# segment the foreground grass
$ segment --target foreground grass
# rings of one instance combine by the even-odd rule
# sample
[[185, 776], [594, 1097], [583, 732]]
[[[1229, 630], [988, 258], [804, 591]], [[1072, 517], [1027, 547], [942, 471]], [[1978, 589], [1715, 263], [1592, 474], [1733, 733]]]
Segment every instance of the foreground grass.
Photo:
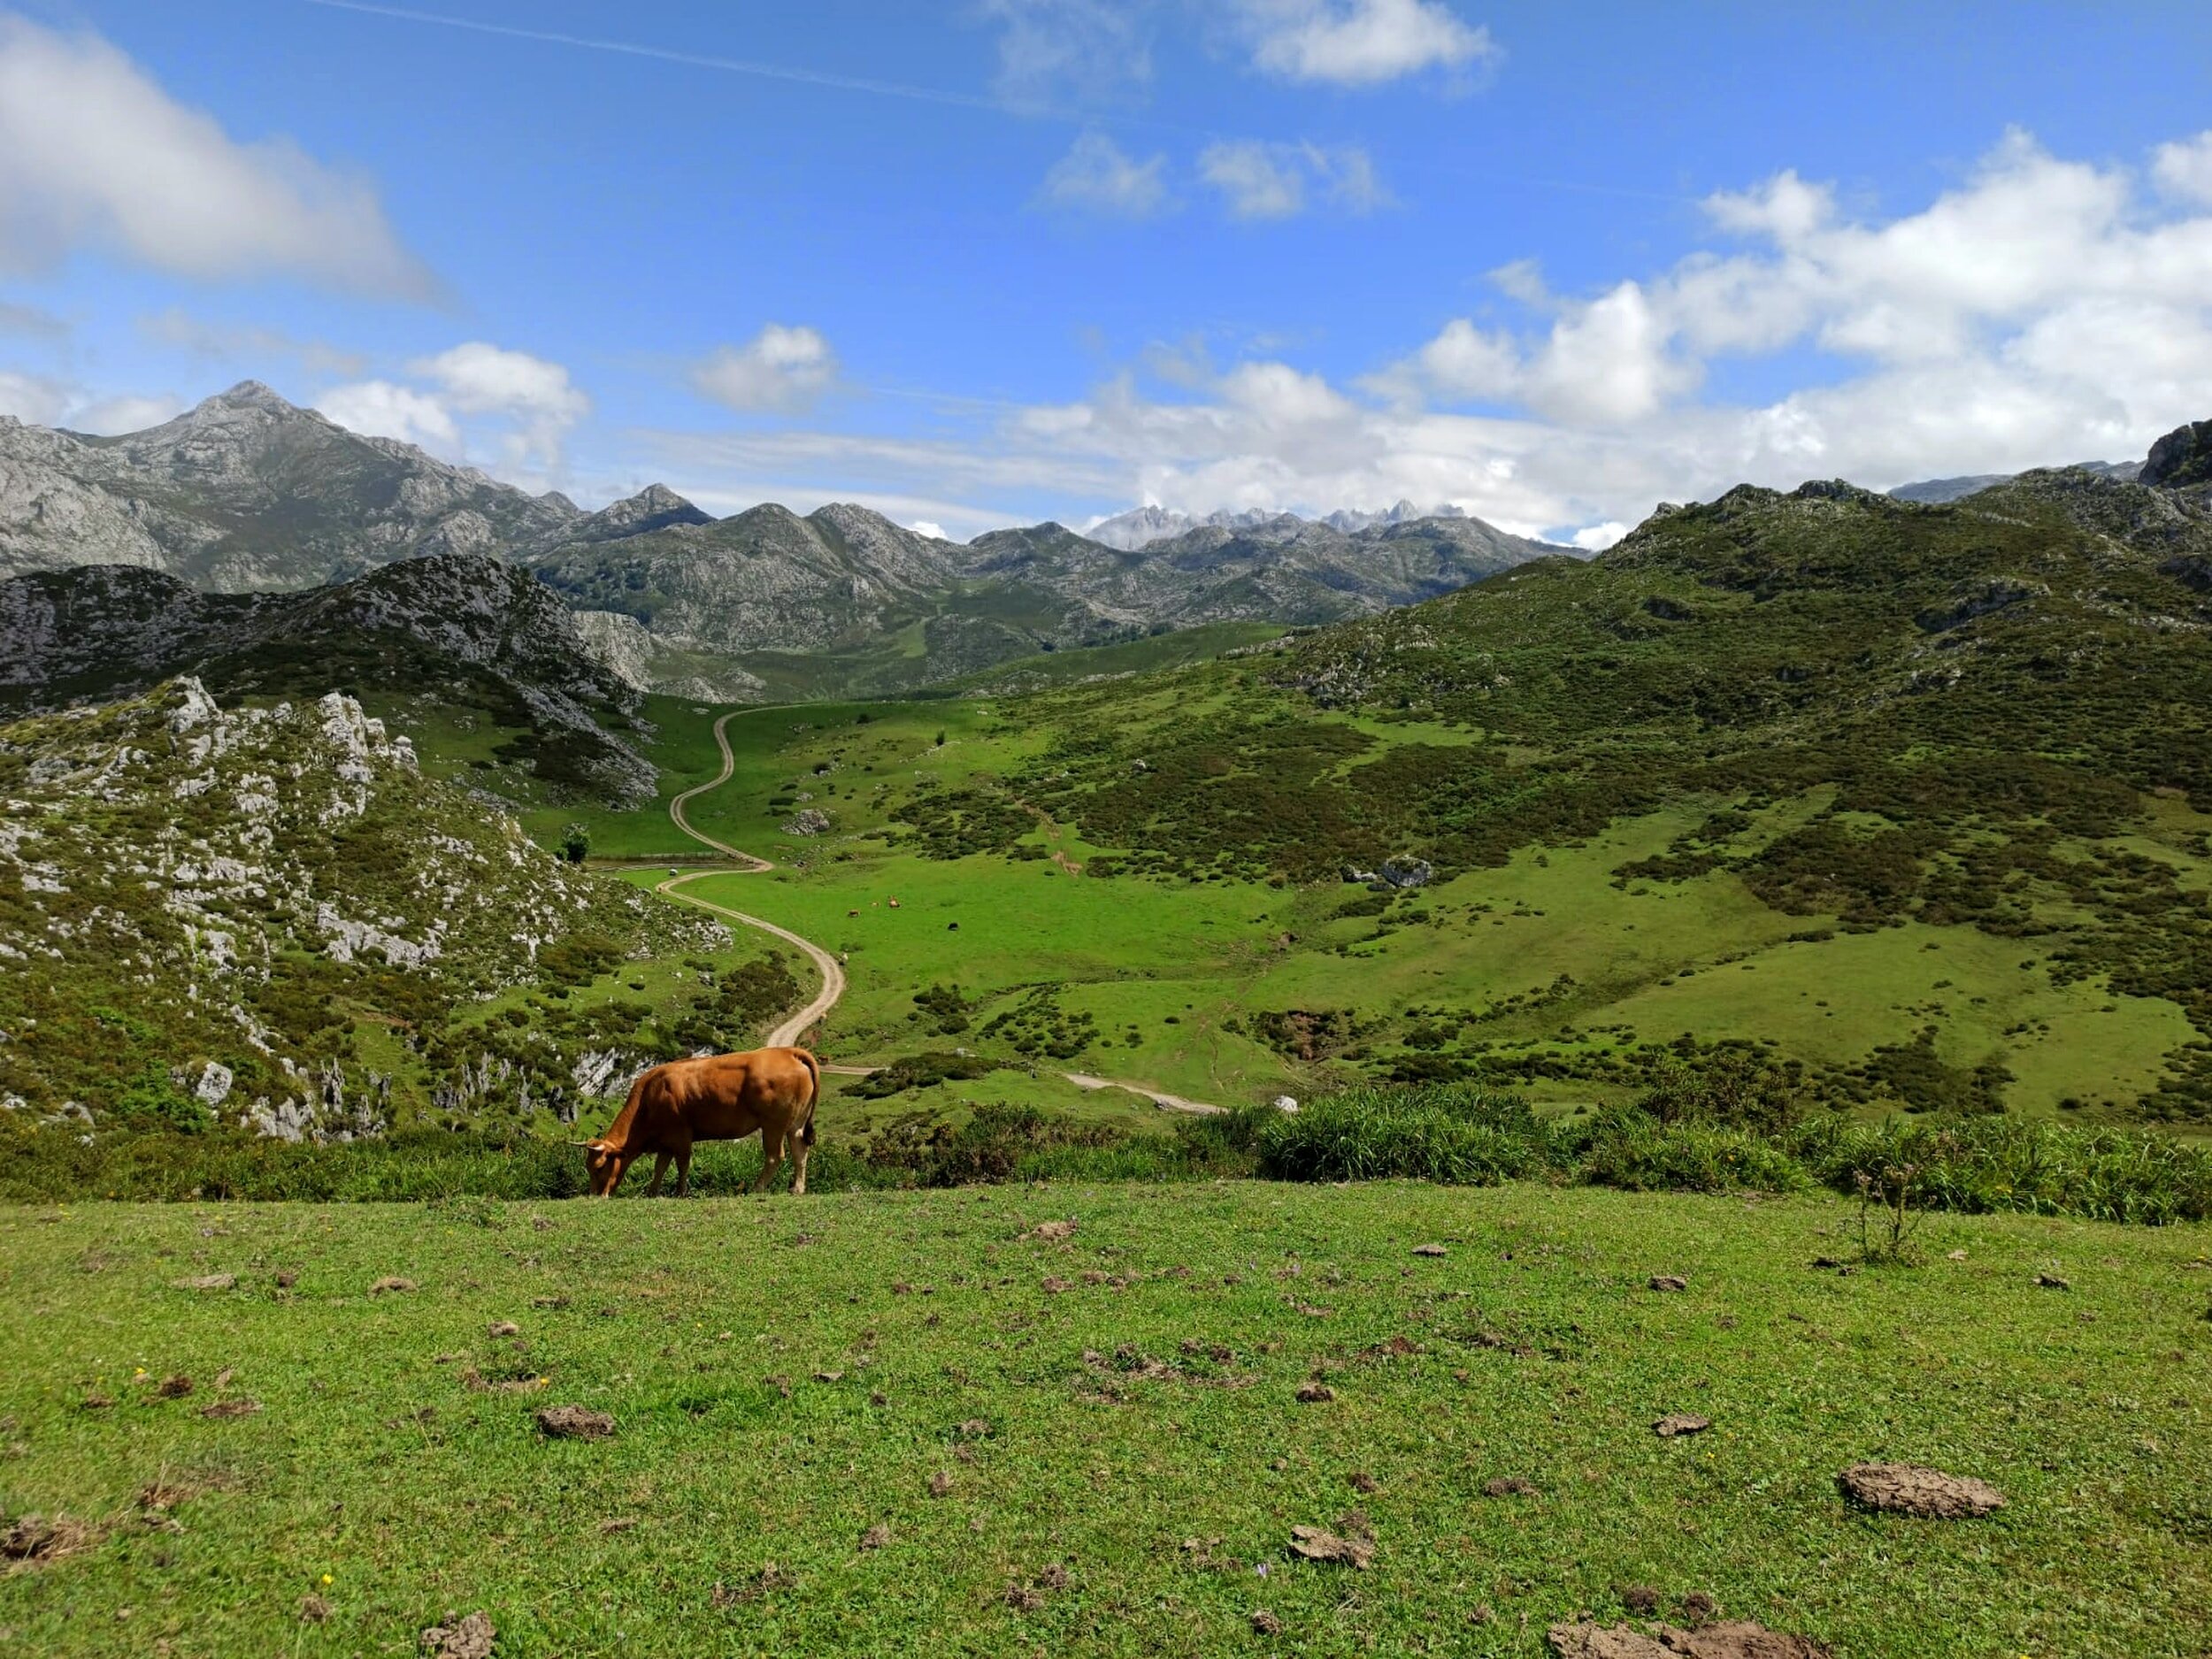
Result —
[[[446, 1609], [488, 1609], [504, 1655], [724, 1652], [1539, 1653], [1543, 1625], [1641, 1583], [1822, 1637], [1846, 1655], [2196, 1655], [2212, 1634], [2208, 1234], [2019, 1217], [1932, 1217], [1924, 1268], [1816, 1272], [1815, 1255], [1847, 1256], [1843, 1205], [1544, 1189], [1249, 1185], [1063, 1187], [737, 1201], [378, 1208], [104, 1206], [0, 1212], [0, 1281], [27, 1333], [0, 1383], [12, 1455], [0, 1464], [0, 1508], [95, 1520], [107, 1530], [83, 1552], [0, 1578], [0, 1629], [12, 1651], [79, 1655], [403, 1652]], [[1989, 1521], [1944, 1525], [1855, 1514], [1836, 1495], [1835, 1471], [1862, 1456], [1920, 1460], [1993, 1480], [2011, 1503]], [[1371, 1516], [1380, 1548], [1365, 1574], [1288, 1558], [1290, 1526], [1330, 1524], [1356, 1504]], [[530, 1414], [556, 1402], [611, 1411], [620, 1428], [604, 1443], [542, 1441]], [[173, 1531], [147, 1524], [136, 1496], [156, 1480], [177, 1489]], [[1709, 1433], [1663, 1442], [1648, 1425], [1679, 1409], [1711, 1417]], [[257, 1415], [205, 1419], [222, 1371]], [[513, 1394], [471, 1389], [468, 1370], [547, 1384]], [[1065, 1245], [1018, 1238], [1048, 1217], [1079, 1223]], [[231, 1291], [173, 1289], [177, 1278], [235, 1272]], [[1536, 1496], [1485, 1497], [1495, 1477], [1525, 1478]], [[1335, 1400], [1299, 1405], [1294, 1391], [1318, 1371]], [[1655, 1272], [1687, 1274], [1686, 1294], [1647, 1291]], [[1284, 1622], [1273, 1643], [1248, 1632], [1259, 1607]], [[195, 1392], [162, 1401], [152, 1385], [180, 1372]], [[1008, 1586], [1044, 1586], [1033, 1609], [1010, 1605]], [[299, 1621], [307, 1594], [328, 1600], [326, 1623]], [[419, 1287], [371, 1297], [388, 1274]]]

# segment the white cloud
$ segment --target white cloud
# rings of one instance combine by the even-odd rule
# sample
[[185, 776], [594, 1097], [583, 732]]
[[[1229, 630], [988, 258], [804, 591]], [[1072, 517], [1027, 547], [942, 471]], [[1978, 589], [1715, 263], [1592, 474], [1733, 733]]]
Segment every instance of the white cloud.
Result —
[[1440, 0], [1237, 0], [1258, 67], [1294, 81], [1328, 82], [1348, 87], [1372, 87], [1434, 68], [1466, 73], [1493, 65], [1502, 54], [1486, 28], [1468, 25]]
[[290, 357], [311, 373], [350, 377], [361, 374], [366, 361], [362, 356], [316, 341], [297, 339], [280, 330], [258, 325], [217, 322], [197, 318], [177, 306], [138, 319], [138, 330], [148, 342], [212, 362]]
[[1221, 194], [1225, 207], [1233, 217], [1251, 221], [1294, 217], [1306, 210], [1310, 191], [1349, 211], [1361, 214], [1388, 204], [1391, 200], [1365, 150], [1356, 146], [1325, 148], [1310, 143], [1283, 143], [1246, 140], [1217, 142], [1202, 151], [1198, 162], [1201, 178]]
[[46, 378], [0, 368], [0, 416], [10, 417], [27, 424], [50, 426], [59, 424], [71, 402], [70, 389], [60, 382]]
[[798, 412], [812, 407], [838, 380], [839, 361], [824, 336], [813, 327], [769, 324], [742, 347], [719, 346], [692, 370], [691, 383], [700, 394], [734, 410], [748, 412]]
[[1630, 526], [1617, 519], [1586, 526], [1573, 532], [1571, 540], [1574, 546], [1591, 552], [1601, 551], [1614, 545], [1628, 534]]
[[942, 526], [933, 521], [918, 518], [906, 526], [910, 530], [924, 536], [938, 540], [949, 540]]
[[98, 247], [173, 274], [204, 280], [286, 275], [339, 289], [419, 299], [434, 293], [434, 280], [395, 237], [371, 184], [319, 164], [282, 137], [239, 143], [208, 114], [178, 104], [123, 54], [93, 34], [62, 35], [19, 17], [0, 15], [0, 265], [29, 270], [51, 265], [79, 247]]
[[2173, 194], [2212, 204], [2212, 129], [2188, 140], [2160, 145], [2154, 157], [2154, 173], [2160, 184]]
[[65, 340], [70, 332], [70, 325], [63, 319], [37, 307], [0, 300], [0, 333], [51, 341]]
[[1151, 65], [1141, 7], [1119, 0], [979, 0], [979, 15], [1001, 26], [995, 88], [1001, 97], [1017, 107], [1033, 110], [1064, 104], [1098, 105], [1150, 79]]
[[71, 429], [102, 435], [115, 435], [142, 431], [164, 424], [183, 411], [187, 405], [181, 398], [167, 393], [149, 396], [124, 394], [104, 397], [75, 405], [68, 411], [65, 423]]
[[[1624, 272], [1586, 296], [1557, 295], [1526, 261], [1494, 272], [1498, 314], [1451, 319], [1370, 377], [1343, 386], [1271, 350], [1219, 367], [1202, 350], [1160, 345], [1084, 396], [996, 416], [949, 414], [930, 440], [780, 430], [689, 453], [698, 467], [755, 478], [818, 478], [826, 490], [968, 500], [925, 510], [933, 522], [966, 526], [987, 502], [1018, 501], [1064, 519], [1139, 500], [1198, 515], [1225, 507], [1315, 511], [1446, 502], [1508, 529], [1599, 549], [1663, 500], [1709, 499], [1740, 481], [1788, 488], [1808, 478], [1842, 477], [1880, 489], [1909, 480], [2140, 457], [2161, 434], [2212, 413], [2212, 207], [2184, 196], [2170, 146], [2137, 169], [2065, 160], [2013, 134], [1970, 174], [1933, 200], [1886, 217], [1846, 211], [1832, 189], [1787, 173], [1709, 200], [1713, 244], [1667, 268]], [[1714, 396], [1730, 358], [1759, 361], [1788, 388], [1752, 401]]]
[[353, 432], [413, 443], [449, 459], [459, 459], [465, 452], [458, 424], [443, 402], [436, 396], [380, 379], [337, 387], [324, 394], [315, 406], [330, 419]]
[[1148, 218], [1166, 204], [1165, 156], [1158, 153], [1141, 162], [1129, 156], [1105, 134], [1094, 130], [1079, 134], [1067, 153], [1048, 171], [1040, 192], [1040, 200], [1053, 206], [1136, 219]]

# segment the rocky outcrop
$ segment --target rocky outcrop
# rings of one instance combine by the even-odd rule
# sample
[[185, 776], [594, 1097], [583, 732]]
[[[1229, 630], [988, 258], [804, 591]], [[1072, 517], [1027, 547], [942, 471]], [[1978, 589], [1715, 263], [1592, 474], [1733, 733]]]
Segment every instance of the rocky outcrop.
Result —
[[2212, 482], [2212, 421], [2198, 421], [2184, 426], [2161, 438], [2153, 447], [2138, 478], [2145, 485], [2170, 488], [2182, 488]]

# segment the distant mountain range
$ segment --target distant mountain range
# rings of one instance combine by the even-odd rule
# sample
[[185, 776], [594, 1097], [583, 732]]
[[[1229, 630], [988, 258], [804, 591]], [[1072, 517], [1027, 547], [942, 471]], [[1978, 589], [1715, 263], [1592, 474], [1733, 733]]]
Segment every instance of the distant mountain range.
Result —
[[1402, 500], [1380, 513], [1340, 509], [1311, 521], [1272, 510], [1220, 511], [1197, 517], [1155, 505], [1143, 506], [1098, 522], [1081, 533], [1089, 539], [1119, 549], [1132, 551], [1202, 528], [1248, 531], [1288, 521], [1299, 525], [1315, 522], [1348, 534], [1379, 526], [1387, 527], [1428, 518], [1466, 519], [1463, 511], [1448, 504], [1426, 512]]
[[1197, 624], [1233, 620], [1326, 624], [1432, 596], [1555, 549], [1454, 515], [1336, 515], [1339, 523], [1251, 514], [1119, 547], [1051, 523], [992, 533], [964, 547], [910, 531], [864, 507], [837, 503], [802, 517], [772, 503], [718, 520], [661, 485], [588, 514], [558, 494], [533, 495], [394, 441], [360, 436], [248, 381], [160, 426], [112, 440], [0, 421], [0, 578], [92, 565], [136, 565], [206, 594], [282, 593], [341, 582], [403, 560], [455, 554], [493, 557], [531, 572], [576, 615], [579, 639], [630, 684], [718, 700], [900, 692], [1047, 650], [1108, 644]]
[[[2021, 474], [1982, 474], [1924, 480], [1902, 485], [1887, 492], [1892, 498], [1926, 505], [1945, 504], [2012, 481]], [[2078, 464], [2070, 469], [2124, 482], [2136, 480], [2144, 463], [2090, 462]]]

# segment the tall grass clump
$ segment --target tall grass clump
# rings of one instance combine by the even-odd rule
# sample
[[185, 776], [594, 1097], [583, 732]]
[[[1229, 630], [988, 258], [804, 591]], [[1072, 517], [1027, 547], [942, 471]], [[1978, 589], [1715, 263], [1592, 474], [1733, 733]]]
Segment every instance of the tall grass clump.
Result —
[[1551, 1139], [1524, 1098], [1460, 1081], [1404, 1087], [1357, 1087], [1313, 1101], [1296, 1113], [1278, 1113], [1256, 1134], [1260, 1173], [1276, 1179], [1304, 1181], [1412, 1178], [1452, 1184], [1484, 1185], [1548, 1172], [1554, 1157]]

